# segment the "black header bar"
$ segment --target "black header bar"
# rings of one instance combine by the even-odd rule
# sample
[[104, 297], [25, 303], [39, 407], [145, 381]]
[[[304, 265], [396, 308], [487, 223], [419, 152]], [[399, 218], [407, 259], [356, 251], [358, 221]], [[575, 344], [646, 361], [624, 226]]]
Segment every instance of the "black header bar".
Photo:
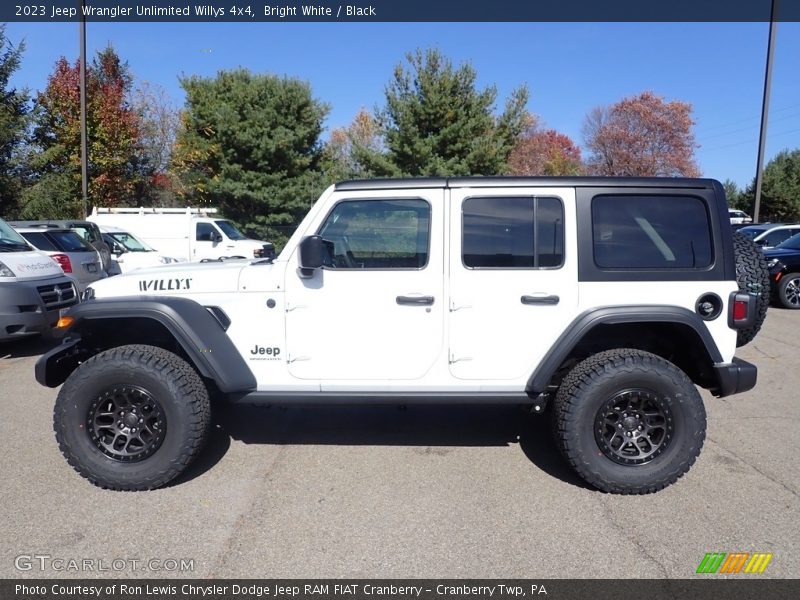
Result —
[[[298, 1], [202, 0], [86, 0], [84, 12], [78, 0], [23, 1], [0, 2], [0, 22], [77, 22], [84, 16], [87, 21], [126, 22], [436, 22], [744, 22], [770, 21], [771, 0], [367, 0], [350, 0], [346, 2], [323, 0]], [[776, 21], [800, 21], [800, 0], [778, 0]]]

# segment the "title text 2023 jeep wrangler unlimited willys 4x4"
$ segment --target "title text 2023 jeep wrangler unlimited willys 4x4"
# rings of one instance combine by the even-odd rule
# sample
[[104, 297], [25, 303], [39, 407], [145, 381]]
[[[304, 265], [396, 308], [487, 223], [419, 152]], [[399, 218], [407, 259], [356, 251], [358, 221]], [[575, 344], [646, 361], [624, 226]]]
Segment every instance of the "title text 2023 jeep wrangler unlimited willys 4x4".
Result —
[[276, 259], [166, 266], [123, 275], [93, 284], [87, 300], [69, 311], [65, 342], [38, 361], [35, 373], [40, 384], [61, 387], [55, 407], [55, 436], [70, 465], [95, 484], [122, 491], [160, 487], [180, 473], [198, 453], [210, 428], [209, 392], [220, 393], [235, 403], [517, 403], [552, 412], [556, 442], [569, 463], [584, 479], [601, 490], [619, 493], [650, 493], [673, 483], [693, 465], [705, 438], [706, 414], [695, 383], [722, 397], [754, 387], [756, 367], [733, 357], [735, 348], [755, 336], [765, 316], [770, 293], [765, 262], [755, 244], [732, 233], [723, 189], [716, 181], [696, 179], [636, 179], [441, 178], [344, 182], [326, 190]]

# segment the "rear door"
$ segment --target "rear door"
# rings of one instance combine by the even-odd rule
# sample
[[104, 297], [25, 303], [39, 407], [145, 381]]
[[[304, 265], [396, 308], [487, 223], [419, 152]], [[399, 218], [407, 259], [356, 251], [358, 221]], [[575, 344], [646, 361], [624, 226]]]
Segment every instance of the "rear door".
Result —
[[521, 386], [575, 315], [577, 303], [577, 270], [575, 229], [575, 194], [573, 188], [543, 188], [461, 189], [451, 190], [451, 252], [449, 262], [451, 287], [449, 302], [450, 328], [449, 359], [451, 375], [461, 380], [496, 380], [515, 381], [514, 390]]

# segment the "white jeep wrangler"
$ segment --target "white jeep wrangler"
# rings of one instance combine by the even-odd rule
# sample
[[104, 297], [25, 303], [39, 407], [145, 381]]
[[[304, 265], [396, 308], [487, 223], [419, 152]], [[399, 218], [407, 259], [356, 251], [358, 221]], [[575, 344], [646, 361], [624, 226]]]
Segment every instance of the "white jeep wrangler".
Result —
[[695, 462], [704, 441], [707, 417], [696, 384], [721, 397], [753, 388], [757, 368], [734, 357], [736, 347], [754, 338], [765, 316], [770, 293], [765, 262], [755, 244], [731, 231], [724, 191], [717, 181], [702, 179], [498, 178], [434, 178], [343, 182], [326, 190], [277, 258], [166, 266], [118, 276], [93, 284], [85, 301], [67, 313], [63, 344], [37, 361], [36, 376], [41, 385], [61, 387], [55, 407], [55, 436], [70, 465], [95, 484], [117, 490], [151, 489], [165, 484], [186, 468], [202, 447], [210, 427], [209, 394], [219, 394], [236, 403], [514, 403], [552, 414], [556, 441], [566, 459], [582, 478], [603, 491], [648, 494], [675, 482]]

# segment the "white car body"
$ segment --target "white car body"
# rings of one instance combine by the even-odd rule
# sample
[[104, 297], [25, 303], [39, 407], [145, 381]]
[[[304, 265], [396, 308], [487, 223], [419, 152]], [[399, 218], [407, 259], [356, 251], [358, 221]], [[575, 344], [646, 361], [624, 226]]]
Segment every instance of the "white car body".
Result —
[[175, 257], [168, 256], [155, 250], [132, 234], [120, 228], [105, 226], [100, 226], [100, 230], [106, 240], [110, 237], [108, 244], [111, 252], [112, 262], [112, 270], [111, 275], [116, 275], [133, 271], [144, 268], [156, 267], [173, 263], [183, 262], [183, 260]]
[[244, 238], [230, 221], [214, 216], [218, 210], [211, 208], [207, 209], [133, 208], [101, 208], [95, 207], [88, 219], [101, 226], [122, 228], [130, 232], [164, 255], [187, 261], [217, 260], [231, 258], [253, 258], [261, 255], [268, 243]]
[[[791, 224], [787, 225], [780, 225], [772, 226], [752, 237], [753, 241], [764, 249], [774, 248], [794, 235], [800, 232], [800, 224]], [[746, 228], [741, 232], [750, 235]]]
[[[572, 187], [522, 187], [475, 183], [460, 187], [399, 187], [392, 189], [329, 188], [308, 213], [274, 263], [264, 260], [239, 260], [222, 263], [168, 265], [102, 281], [93, 286], [96, 298], [150, 295], [173, 295], [191, 298], [205, 306], [217, 306], [234, 319], [226, 332], [255, 376], [258, 392], [424, 393], [521, 393], [537, 366], [578, 314], [601, 306], [662, 305], [668, 287], [670, 305], [695, 311], [698, 296], [711, 292], [725, 299], [738, 288], [734, 280], [690, 279], [659, 284], [650, 281], [582, 281], [578, 274], [578, 234], [576, 230], [576, 189]], [[298, 245], [305, 236], [317, 235], [339, 202], [363, 200], [422, 200], [430, 206], [428, 253], [423, 267], [385, 269], [319, 269], [304, 277], [299, 271]], [[467, 268], [462, 261], [462, 204], [475, 195], [485, 198], [517, 196], [558, 198], [563, 206], [563, 264], [549, 268]], [[737, 334], [722, 317], [705, 323], [726, 362], [733, 360]], [[529, 335], [521, 332], [535, 332], [535, 344]], [[521, 298], [534, 298], [526, 304]]]
[[753, 219], [743, 211], [734, 209], [730, 209], [728, 211], [731, 224], [748, 224], [753, 222]]

